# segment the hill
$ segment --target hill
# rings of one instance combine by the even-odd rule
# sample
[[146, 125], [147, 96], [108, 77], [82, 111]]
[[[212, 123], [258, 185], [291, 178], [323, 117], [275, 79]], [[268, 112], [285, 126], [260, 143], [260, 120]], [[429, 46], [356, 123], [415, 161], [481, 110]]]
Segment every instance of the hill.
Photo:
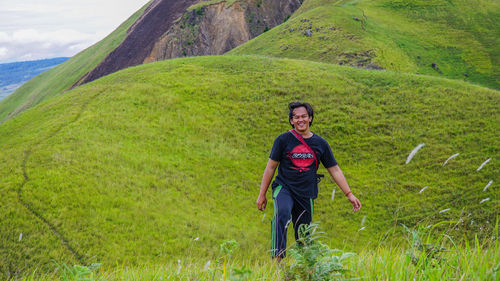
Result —
[[394, 71], [443, 77], [467, 81], [500, 90], [500, 21], [500, 2], [489, 0], [474, 1], [456, 0], [451, 1], [437, 0], [428, 1], [412, 0], [344, 1], [307, 0], [292, 16], [288, 21], [243, 45], [229, 52], [229, 54], [251, 54], [311, 60], [371, 69], [385, 69]]
[[53, 72], [35, 79], [18, 91], [7, 101], [0, 103], [0, 121], [8, 119], [46, 99], [69, 89], [130, 66], [178, 57], [206, 55], [220, 55], [236, 47], [230, 54], [245, 55], [250, 54], [301, 59], [373, 69], [380, 69], [463, 80], [500, 90], [500, 54], [497, 47], [500, 43], [500, 3], [492, 0], [476, 0], [472, 6], [470, 1], [458, 0], [434, 0], [430, 1], [414, 0], [338, 1], [334, 0], [235, 0], [222, 1], [218, 0], [177, 2], [169, 0], [154, 0], [140, 10], [105, 40], [79, 55]]
[[[500, 92], [462, 82], [422, 75], [366, 70], [315, 62], [254, 56], [214, 56], [171, 60], [130, 68], [102, 78], [44, 102], [0, 126], [0, 195], [2, 202], [0, 217], [0, 261], [0, 272], [18, 272], [37, 267], [42, 270], [53, 267], [51, 260], [74, 263], [102, 262], [106, 265], [147, 263], [156, 264], [178, 259], [198, 259], [215, 255], [222, 240], [235, 239], [240, 243], [246, 260], [255, 260], [267, 255], [272, 207], [267, 208], [264, 218], [254, 205], [263, 171], [274, 138], [287, 129], [287, 105], [290, 100], [308, 100], [314, 105], [317, 112], [312, 130], [327, 140], [363, 207], [360, 213], [353, 214], [346, 199], [337, 194], [331, 202], [333, 184], [327, 179], [320, 184], [320, 194], [315, 207], [315, 220], [321, 221], [331, 246], [349, 249], [362, 248], [378, 239], [390, 243], [385, 237], [398, 232], [399, 225], [425, 225], [446, 220], [459, 220], [455, 227], [460, 236], [490, 235], [499, 205], [497, 158], [500, 145], [498, 135]], [[421, 143], [426, 144], [409, 163], [404, 164], [410, 152]], [[490, 162], [479, 171], [478, 167], [490, 158]], [[443, 165], [448, 158], [456, 153], [460, 154]], [[483, 191], [489, 180], [495, 183]]]
[[31, 61], [16, 62], [10, 63], [0, 64], [0, 100], [4, 98], [13, 92], [25, 82], [37, 75], [67, 60], [69, 58], [60, 57], [62, 58], [56, 58]]

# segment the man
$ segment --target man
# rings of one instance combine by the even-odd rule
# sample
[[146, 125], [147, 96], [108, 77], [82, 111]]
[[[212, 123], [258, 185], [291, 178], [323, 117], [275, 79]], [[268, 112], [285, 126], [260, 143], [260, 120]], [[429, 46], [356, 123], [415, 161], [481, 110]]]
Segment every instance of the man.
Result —
[[314, 115], [313, 109], [309, 103], [293, 102], [289, 105], [289, 121], [293, 129], [278, 136], [274, 142], [267, 165], [265, 169], [258, 198], [256, 203], [259, 210], [264, 211], [267, 203], [266, 193], [279, 163], [278, 174], [272, 186], [272, 195], [274, 207], [274, 216], [272, 220], [271, 238], [271, 256], [279, 261], [286, 255], [286, 238], [287, 228], [290, 221], [290, 216], [294, 226], [295, 239], [298, 239], [298, 229], [301, 224], [311, 224], [314, 207], [314, 200], [317, 196], [318, 190], [318, 181], [317, 169], [321, 161], [331, 176], [352, 204], [354, 211], [360, 211], [361, 203], [352, 193], [341, 170], [337, 164], [330, 147], [326, 140], [310, 131]]

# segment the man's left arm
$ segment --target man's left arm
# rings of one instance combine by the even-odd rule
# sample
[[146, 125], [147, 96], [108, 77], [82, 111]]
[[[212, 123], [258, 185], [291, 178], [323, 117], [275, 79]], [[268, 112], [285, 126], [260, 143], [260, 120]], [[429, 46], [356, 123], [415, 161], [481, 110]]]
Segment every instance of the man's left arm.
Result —
[[361, 207], [361, 204], [359, 200], [353, 194], [347, 182], [343, 173], [338, 165], [337, 165], [327, 168], [327, 169], [333, 179], [347, 197], [353, 206], [353, 210], [355, 211], [359, 211]]

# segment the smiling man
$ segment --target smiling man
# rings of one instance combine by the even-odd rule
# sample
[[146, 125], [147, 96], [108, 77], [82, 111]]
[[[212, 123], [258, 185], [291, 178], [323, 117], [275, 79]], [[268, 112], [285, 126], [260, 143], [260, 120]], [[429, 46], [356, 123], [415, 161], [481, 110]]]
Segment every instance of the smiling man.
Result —
[[361, 209], [361, 203], [353, 194], [348, 185], [344, 176], [335, 159], [327, 141], [310, 131], [314, 116], [313, 108], [309, 103], [293, 102], [289, 104], [289, 121], [293, 129], [278, 136], [274, 142], [267, 165], [265, 169], [258, 198], [256, 203], [259, 210], [265, 210], [267, 203], [266, 193], [278, 166], [278, 174], [272, 185], [272, 196], [274, 207], [274, 216], [272, 220], [271, 237], [271, 256], [279, 261], [286, 255], [286, 239], [287, 229], [291, 218], [294, 228], [296, 241], [298, 237], [298, 229], [301, 224], [311, 224], [314, 207], [314, 200], [317, 196], [319, 179], [317, 172], [320, 161], [352, 204], [355, 212]]

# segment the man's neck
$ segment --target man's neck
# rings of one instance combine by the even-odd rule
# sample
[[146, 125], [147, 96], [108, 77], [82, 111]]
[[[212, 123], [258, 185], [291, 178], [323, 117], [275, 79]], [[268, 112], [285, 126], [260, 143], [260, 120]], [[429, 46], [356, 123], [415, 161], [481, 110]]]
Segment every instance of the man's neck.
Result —
[[295, 129], [294, 129], [297, 133], [301, 135], [304, 139], [309, 138], [313, 136], [313, 133], [308, 129], [304, 131], [299, 131]]

